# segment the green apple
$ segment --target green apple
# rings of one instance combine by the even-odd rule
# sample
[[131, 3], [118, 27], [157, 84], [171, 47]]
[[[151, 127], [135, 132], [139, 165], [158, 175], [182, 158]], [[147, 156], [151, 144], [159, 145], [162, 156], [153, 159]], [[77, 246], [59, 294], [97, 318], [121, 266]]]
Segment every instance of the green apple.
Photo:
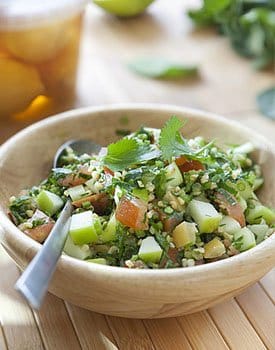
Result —
[[248, 225], [247, 228], [251, 230], [254, 234], [256, 237], [256, 242], [257, 244], [264, 240], [269, 231], [269, 230], [272, 230], [272, 228], [270, 229], [269, 228], [267, 224], [256, 224], [252, 225]]
[[105, 229], [104, 229], [99, 238], [102, 243], [113, 241], [116, 237], [116, 233], [117, 221], [114, 213], [110, 218]]
[[214, 238], [214, 239], [205, 244], [204, 249], [205, 250], [204, 254], [204, 258], [209, 259], [215, 258], [219, 257], [225, 253], [226, 251], [224, 244], [217, 238]]
[[213, 205], [209, 203], [193, 199], [189, 204], [188, 206], [188, 210], [191, 216], [194, 220], [198, 226], [199, 228], [200, 233], [211, 233], [217, 229], [222, 219], [222, 215], [219, 213], [217, 211]]
[[65, 191], [66, 195], [70, 196], [73, 202], [79, 199], [86, 193], [85, 189], [83, 185], [79, 185], [77, 186], [76, 186], [69, 188]]
[[224, 216], [221, 221], [219, 227], [220, 231], [230, 233], [228, 234], [233, 234], [237, 231], [241, 229], [241, 227], [238, 221], [229, 216]]
[[262, 218], [263, 219], [264, 219], [267, 224], [269, 225], [275, 222], [275, 211], [269, 208], [257, 203], [254, 208], [248, 209], [247, 208], [246, 215], [246, 220], [247, 220], [249, 224], [256, 224], [260, 222]]
[[98, 232], [97, 223], [98, 219], [97, 215], [92, 213], [92, 211], [87, 211], [72, 215], [70, 226], [69, 233], [75, 245], [80, 245], [93, 243], [98, 240]]
[[108, 12], [118, 16], [121, 17], [128, 17], [135, 16], [143, 12], [154, 0], [93, 0], [93, 2]]
[[73, 257], [78, 259], [83, 260], [90, 256], [91, 256], [91, 251], [88, 245], [86, 244], [82, 245], [82, 246], [74, 244], [74, 243], [70, 235], [69, 234], [65, 243], [64, 249], [63, 249], [66, 254]]
[[172, 234], [173, 240], [173, 242], [177, 248], [179, 248], [189, 246], [195, 244], [196, 240], [196, 234], [198, 231], [195, 223], [190, 223], [185, 221], [177, 225]]
[[175, 187], [180, 185], [183, 183], [183, 179], [182, 174], [176, 163], [172, 162], [174, 163], [169, 164], [165, 169], [167, 181], [167, 187]]
[[160, 261], [162, 254], [163, 250], [162, 249], [157, 242], [154, 237], [148, 237], [144, 239], [143, 238], [138, 254], [139, 258], [143, 260], [146, 263], [150, 262], [153, 263], [157, 263]]
[[46, 190], [42, 190], [37, 197], [37, 203], [40, 210], [44, 212], [50, 216], [54, 215], [63, 205], [64, 203], [62, 199], [58, 196], [55, 194], [51, 192]]
[[234, 233], [234, 241], [238, 241], [240, 247], [239, 249], [241, 252], [247, 250], [256, 246], [256, 242], [255, 237], [253, 233], [249, 228], [245, 227]]

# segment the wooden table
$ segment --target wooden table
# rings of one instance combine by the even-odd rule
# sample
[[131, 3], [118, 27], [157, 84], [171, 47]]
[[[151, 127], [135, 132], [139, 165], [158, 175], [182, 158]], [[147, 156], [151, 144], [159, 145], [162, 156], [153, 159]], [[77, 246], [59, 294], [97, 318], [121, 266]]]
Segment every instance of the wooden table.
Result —
[[[148, 13], [142, 17], [123, 21], [104, 14], [101, 10], [91, 6], [87, 9], [85, 21], [78, 89], [78, 106], [128, 102], [145, 102], [168, 103], [189, 106], [219, 113], [238, 120], [272, 139], [275, 131], [275, 126], [272, 122], [259, 115], [256, 109], [255, 96], [258, 91], [274, 83], [274, 73], [253, 71], [248, 61], [236, 55], [225, 38], [218, 36], [211, 30], [194, 31], [190, 22], [184, 15], [184, 8], [196, 1], [173, 0], [173, 7], [171, 1], [159, 0], [153, 5]], [[213, 350], [230, 349], [243, 350], [275, 349], [275, 269], [266, 275], [263, 279], [236, 298], [205, 311], [184, 317], [159, 320], [130, 320], [96, 314], [69, 304], [49, 294], [41, 311], [35, 313], [12, 288], [19, 275], [17, 268], [1, 247], [0, 254], [0, 349], [21, 350], [51, 349], [55, 350], [100, 349], [153, 349], [157, 350], [202, 349]], [[185, 62], [199, 62], [201, 69], [201, 79], [192, 83], [152, 81], [136, 76], [126, 68], [125, 62], [140, 55], [158, 55]], [[2, 123], [0, 135], [2, 141], [25, 124]]]

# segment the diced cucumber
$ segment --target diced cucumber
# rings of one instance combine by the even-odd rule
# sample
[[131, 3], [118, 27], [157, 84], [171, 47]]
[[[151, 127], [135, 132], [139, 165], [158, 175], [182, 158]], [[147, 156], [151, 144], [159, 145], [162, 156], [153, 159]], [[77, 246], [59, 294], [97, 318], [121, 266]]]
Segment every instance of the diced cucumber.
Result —
[[170, 164], [165, 168], [167, 181], [166, 186], [169, 187], [175, 187], [181, 185], [183, 182], [183, 178], [181, 172], [176, 164], [174, 162]]
[[173, 238], [173, 242], [177, 248], [179, 248], [189, 246], [195, 244], [196, 240], [196, 234], [198, 231], [196, 227], [196, 224], [183, 221], [181, 224], [177, 225], [173, 232], [172, 236]]
[[224, 244], [217, 238], [212, 239], [212, 240], [205, 244], [204, 249], [204, 258], [209, 259], [211, 259], [219, 257], [225, 253], [226, 251]]
[[157, 263], [160, 261], [162, 254], [163, 250], [162, 249], [157, 242], [154, 237], [148, 237], [144, 239], [143, 238], [138, 254], [139, 258], [143, 260], [146, 263], [150, 262], [153, 263]]
[[267, 224], [269, 225], [275, 222], [275, 211], [257, 202], [254, 208], [248, 208], [246, 211], [246, 219], [249, 224], [256, 224], [260, 223], [261, 219], [264, 219]]
[[240, 252], [250, 249], [256, 246], [256, 242], [255, 237], [252, 231], [246, 227], [245, 227], [240, 230], [234, 233], [234, 242]]
[[247, 142], [233, 149], [233, 151], [236, 155], [236, 153], [244, 154], [248, 154], [254, 151], [255, 147], [254, 146], [251, 142]]
[[92, 211], [88, 211], [76, 214], [72, 216], [69, 233], [74, 243], [75, 244], [80, 245], [92, 243], [96, 242], [98, 239], [97, 228], [95, 223], [97, 222], [97, 218], [93, 215]]
[[222, 218], [222, 214], [218, 213], [214, 206], [210, 203], [208, 203], [192, 199], [188, 206], [188, 210], [191, 216], [194, 220], [198, 226], [199, 228], [200, 233], [210, 233], [216, 230], [218, 227]]
[[133, 193], [134, 196], [144, 201], [144, 202], [148, 202], [149, 197], [149, 193], [147, 189], [134, 188], [132, 193]]
[[57, 195], [51, 192], [46, 190], [42, 190], [37, 197], [37, 203], [40, 210], [44, 212], [50, 216], [54, 215], [63, 205], [64, 203], [62, 199]]
[[92, 259], [87, 259], [86, 261], [90, 263], [94, 263], [103, 265], [107, 265], [107, 260], [104, 258], [94, 258]]
[[106, 228], [105, 228], [100, 236], [100, 241], [103, 243], [115, 240], [116, 238], [117, 225], [117, 221], [114, 213], [110, 218], [107, 224]]
[[235, 234], [233, 233], [241, 229], [241, 227], [238, 221], [229, 216], [224, 216], [221, 221], [220, 224], [219, 229], [224, 232], [226, 232], [230, 234]]
[[91, 251], [88, 245], [86, 244], [79, 246], [80, 245], [75, 245], [70, 235], [68, 235], [67, 239], [64, 246], [64, 252], [68, 255], [78, 259], [83, 260], [90, 256], [91, 255]]
[[78, 185], [80, 186], [75, 186], [67, 189], [66, 191], [66, 195], [67, 194], [71, 197], [72, 201], [75, 201], [79, 199], [86, 193], [85, 189], [83, 185]]
[[256, 242], [257, 244], [263, 241], [264, 240], [267, 233], [269, 229], [268, 225], [266, 224], [255, 224], [253, 225], [248, 225], [247, 227], [253, 232], [256, 237]]

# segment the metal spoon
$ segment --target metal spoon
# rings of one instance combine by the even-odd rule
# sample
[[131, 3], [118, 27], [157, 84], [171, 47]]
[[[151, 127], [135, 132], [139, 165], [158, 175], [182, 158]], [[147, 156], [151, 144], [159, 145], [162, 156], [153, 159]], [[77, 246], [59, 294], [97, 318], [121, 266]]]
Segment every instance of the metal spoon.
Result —
[[[19, 291], [33, 308], [39, 309], [42, 303], [52, 276], [56, 268], [56, 265], [61, 254], [68, 234], [71, 216], [73, 208], [70, 200], [67, 201], [63, 209], [50, 234], [36, 255], [22, 274], [17, 281], [14, 288]], [[65, 153], [68, 147], [75, 151], [76, 154], [81, 154], [85, 153], [90, 154], [98, 154], [102, 147], [90, 140], [70, 140], [59, 147], [54, 158], [53, 167], [55, 168], [61, 165], [61, 158]]]

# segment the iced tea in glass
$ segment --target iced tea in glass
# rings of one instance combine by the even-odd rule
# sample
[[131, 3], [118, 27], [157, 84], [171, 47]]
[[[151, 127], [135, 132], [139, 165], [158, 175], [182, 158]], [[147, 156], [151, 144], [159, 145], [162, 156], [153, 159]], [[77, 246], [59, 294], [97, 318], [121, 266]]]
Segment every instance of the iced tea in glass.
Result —
[[81, 0], [46, 0], [42, 1], [32, 0], [1, 0], [0, 7], [0, 118], [10, 117], [27, 119], [43, 117], [58, 111], [64, 110], [72, 106], [74, 100], [78, 57], [82, 18], [85, 2]]

